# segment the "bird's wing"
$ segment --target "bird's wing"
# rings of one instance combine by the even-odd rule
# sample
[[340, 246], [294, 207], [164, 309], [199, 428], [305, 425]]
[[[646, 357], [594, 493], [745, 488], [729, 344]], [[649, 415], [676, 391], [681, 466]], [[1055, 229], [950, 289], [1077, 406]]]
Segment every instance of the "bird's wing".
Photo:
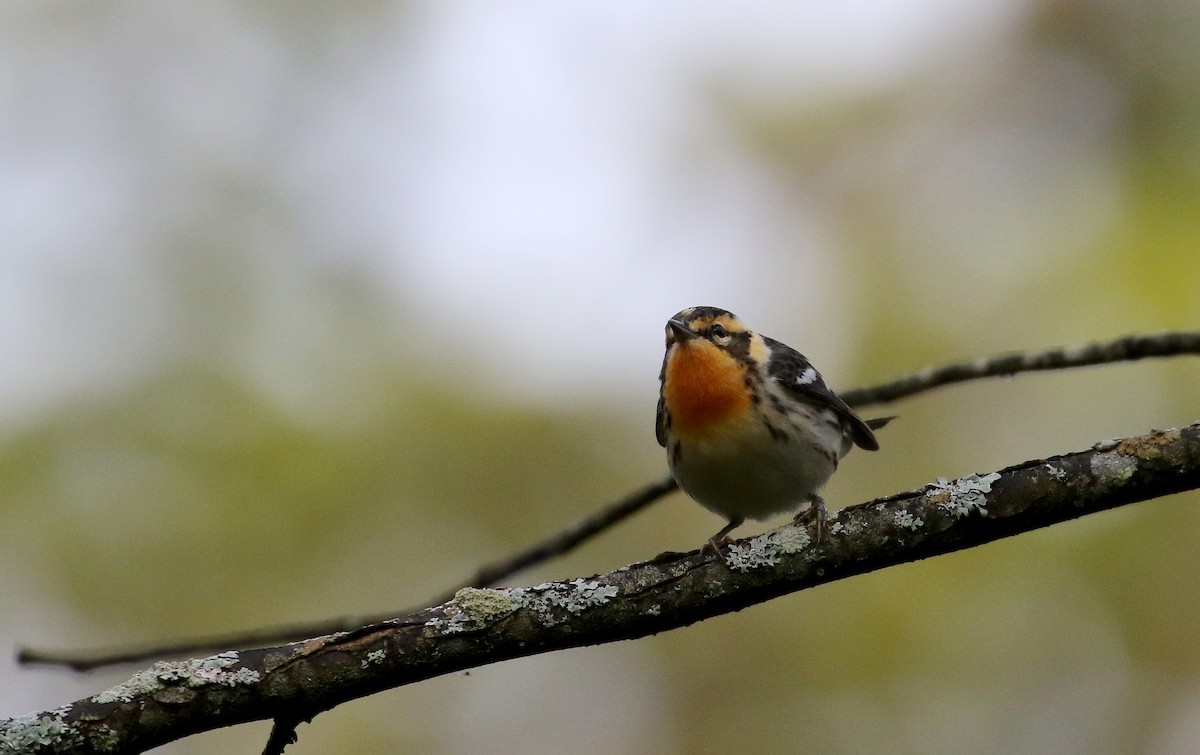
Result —
[[826, 385], [820, 374], [802, 354], [780, 342], [769, 338], [763, 338], [771, 351], [769, 374], [779, 386], [796, 398], [832, 409], [843, 421], [848, 428], [853, 442], [865, 450], [878, 450], [878, 443], [871, 428], [838, 396]]

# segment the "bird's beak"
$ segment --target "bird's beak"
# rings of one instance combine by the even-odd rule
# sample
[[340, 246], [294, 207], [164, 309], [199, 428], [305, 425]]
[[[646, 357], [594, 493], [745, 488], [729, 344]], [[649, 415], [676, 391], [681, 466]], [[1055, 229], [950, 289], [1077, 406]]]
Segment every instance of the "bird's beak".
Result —
[[675, 338], [680, 341], [686, 341], [696, 337], [698, 334], [693, 331], [685, 324], [681, 321], [674, 319], [667, 320], [667, 327], [672, 331]]

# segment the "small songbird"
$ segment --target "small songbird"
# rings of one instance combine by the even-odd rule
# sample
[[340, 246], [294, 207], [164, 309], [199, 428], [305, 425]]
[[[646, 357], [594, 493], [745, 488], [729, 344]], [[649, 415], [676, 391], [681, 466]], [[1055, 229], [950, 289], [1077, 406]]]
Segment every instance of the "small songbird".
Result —
[[714, 307], [689, 307], [672, 316], [666, 323], [666, 344], [656, 422], [657, 441], [666, 448], [669, 469], [681, 488], [701, 505], [729, 520], [707, 543], [718, 554], [729, 533], [748, 518], [758, 520], [786, 512], [796, 512], [796, 521], [815, 519], [817, 539], [822, 535], [826, 512], [818, 492], [834, 473], [839, 460], [855, 445], [874, 452], [879, 447], [873, 432], [892, 418], [864, 421], [827, 386], [818, 372], [803, 355], [784, 344], [750, 330], [733, 313]]

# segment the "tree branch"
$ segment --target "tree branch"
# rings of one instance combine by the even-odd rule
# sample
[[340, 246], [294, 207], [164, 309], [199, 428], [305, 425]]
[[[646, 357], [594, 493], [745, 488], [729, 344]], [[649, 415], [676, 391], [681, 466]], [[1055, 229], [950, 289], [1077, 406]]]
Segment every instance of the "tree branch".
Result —
[[[1171, 332], [1153, 335], [1124, 337], [1108, 342], [1030, 352], [1012, 352], [967, 362], [926, 369], [891, 382], [872, 387], [847, 391], [840, 394], [847, 403], [857, 408], [894, 401], [956, 383], [994, 377], [1011, 376], [1025, 372], [1053, 370], [1158, 357], [1200, 354], [1200, 332]], [[68, 652], [19, 647], [17, 663], [56, 665], [83, 671], [118, 664], [237, 647], [248, 647], [298, 640], [385, 621], [389, 616], [349, 616], [314, 622], [196, 638], [155, 646]], [[549, 537], [517, 553], [481, 567], [472, 577], [431, 600], [430, 604], [444, 602], [462, 587], [486, 587], [500, 582], [526, 568], [564, 554], [677, 489], [674, 479], [668, 476], [607, 505]]]
[[1001, 471], [949, 481], [844, 509], [831, 521], [827, 537], [814, 546], [805, 529], [793, 524], [732, 544], [722, 562], [701, 551], [671, 553], [600, 576], [523, 588], [459, 590], [453, 600], [411, 615], [285, 646], [222, 654], [202, 659], [158, 663], [111, 690], [60, 708], [0, 722], [0, 753], [139, 752], [202, 731], [253, 720], [304, 721], [345, 701], [463, 669], [556, 650], [646, 636], [738, 610], [795, 591], [898, 564], [960, 550], [1115, 507], [1200, 487], [1200, 422], [1187, 427], [1098, 444], [1089, 450], [1024, 463]]
[[856, 407], [891, 402], [951, 384], [992, 377], [1010, 377], [1019, 373], [1055, 370], [1151, 358], [1200, 354], [1200, 332], [1168, 332], [1142, 336], [1126, 336], [1113, 341], [1030, 352], [1014, 352], [981, 358], [973, 362], [930, 368], [892, 382], [869, 388], [852, 390], [838, 394], [850, 405]]

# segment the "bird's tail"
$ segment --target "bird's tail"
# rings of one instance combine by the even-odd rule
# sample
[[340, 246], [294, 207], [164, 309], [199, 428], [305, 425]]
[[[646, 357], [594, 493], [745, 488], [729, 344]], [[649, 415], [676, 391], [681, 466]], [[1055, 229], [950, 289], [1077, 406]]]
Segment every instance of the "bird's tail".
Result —
[[865, 420], [865, 423], [870, 429], [875, 430], [882, 428], [888, 424], [893, 420], [897, 418], [897, 414], [892, 416], [873, 418]]

